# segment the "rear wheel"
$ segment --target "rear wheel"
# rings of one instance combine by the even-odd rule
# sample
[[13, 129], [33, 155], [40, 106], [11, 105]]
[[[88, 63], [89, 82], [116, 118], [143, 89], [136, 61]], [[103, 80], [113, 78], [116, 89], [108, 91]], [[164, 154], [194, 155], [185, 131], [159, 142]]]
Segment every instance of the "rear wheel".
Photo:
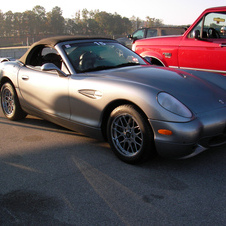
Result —
[[13, 120], [17, 120], [25, 118], [27, 114], [22, 110], [19, 102], [18, 97], [14, 88], [10, 83], [4, 83], [1, 89], [1, 106], [4, 114], [8, 119]]
[[113, 110], [108, 121], [107, 132], [108, 136], [108, 140], [114, 153], [122, 160], [128, 163], [137, 163], [148, 160], [155, 152], [153, 137], [153, 133], [150, 126], [147, 121], [139, 111], [138, 111], [131, 105], [122, 105]]

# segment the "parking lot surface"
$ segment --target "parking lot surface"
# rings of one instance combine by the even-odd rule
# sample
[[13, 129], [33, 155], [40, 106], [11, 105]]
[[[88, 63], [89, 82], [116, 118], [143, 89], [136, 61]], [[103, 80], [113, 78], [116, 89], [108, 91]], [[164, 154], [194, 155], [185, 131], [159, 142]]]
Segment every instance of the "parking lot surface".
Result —
[[38, 118], [29, 116], [24, 121], [14, 122], [5, 119], [1, 110], [0, 112], [0, 225], [181, 225], [226, 225], [225, 205], [226, 201], [226, 146], [219, 147], [211, 149], [191, 159], [183, 160], [164, 159], [159, 157], [140, 165], [132, 165], [126, 164], [116, 158], [107, 143], [101, 142], [85, 136], [79, 133], [70, 131]]

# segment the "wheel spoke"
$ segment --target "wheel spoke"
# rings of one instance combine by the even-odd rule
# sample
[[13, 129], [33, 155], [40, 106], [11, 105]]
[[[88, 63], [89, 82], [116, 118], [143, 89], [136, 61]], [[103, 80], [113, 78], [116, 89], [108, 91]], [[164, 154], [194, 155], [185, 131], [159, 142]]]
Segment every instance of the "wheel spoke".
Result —
[[128, 124], [127, 120], [125, 116], [124, 116], [120, 118], [120, 121], [122, 125], [126, 128]]
[[2, 93], [2, 103], [3, 109], [5, 112], [5, 113], [9, 115], [13, 113], [14, 109], [14, 99], [12, 95], [12, 94], [9, 89], [5, 88]]
[[119, 135], [112, 138], [120, 144], [124, 142], [125, 140], [123, 135], [122, 134], [119, 134]]
[[119, 115], [113, 122], [112, 127], [112, 139], [118, 151], [127, 156], [132, 156], [136, 154], [142, 149], [143, 145], [143, 135], [137, 122], [131, 115], [127, 114], [123, 115]]
[[116, 127], [112, 129], [116, 132], [114, 133], [118, 133], [117, 134], [122, 132], [123, 130], [117, 127]]
[[137, 151], [136, 147], [133, 145], [132, 146], [133, 142], [130, 142], [129, 144], [129, 148], [131, 151], [131, 153], [136, 153]]

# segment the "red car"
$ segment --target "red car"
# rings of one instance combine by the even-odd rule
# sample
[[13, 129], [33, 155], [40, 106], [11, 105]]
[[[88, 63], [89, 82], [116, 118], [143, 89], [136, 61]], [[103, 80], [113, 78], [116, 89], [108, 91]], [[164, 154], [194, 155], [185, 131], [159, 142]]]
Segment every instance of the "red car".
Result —
[[226, 6], [224, 7], [218, 7], [206, 9], [191, 26], [187, 29], [183, 35], [179, 36], [156, 37], [138, 40], [133, 43], [132, 49], [141, 56], [149, 58], [153, 64], [158, 65], [175, 68], [199, 70], [221, 73], [226, 75]]

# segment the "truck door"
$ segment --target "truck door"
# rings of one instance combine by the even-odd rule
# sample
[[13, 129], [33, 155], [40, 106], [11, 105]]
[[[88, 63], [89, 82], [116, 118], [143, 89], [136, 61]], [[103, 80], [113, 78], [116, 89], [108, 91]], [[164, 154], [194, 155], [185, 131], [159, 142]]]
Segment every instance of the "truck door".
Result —
[[224, 13], [210, 13], [203, 17], [203, 18], [194, 28], [188, 35], [183, 38], [180, 44], [178, 53], [179, 65], [180, 68], [198, 69], [223, 73], [226, 73], [226, 66], [225, 62], [226, 58], [226, 12]]

